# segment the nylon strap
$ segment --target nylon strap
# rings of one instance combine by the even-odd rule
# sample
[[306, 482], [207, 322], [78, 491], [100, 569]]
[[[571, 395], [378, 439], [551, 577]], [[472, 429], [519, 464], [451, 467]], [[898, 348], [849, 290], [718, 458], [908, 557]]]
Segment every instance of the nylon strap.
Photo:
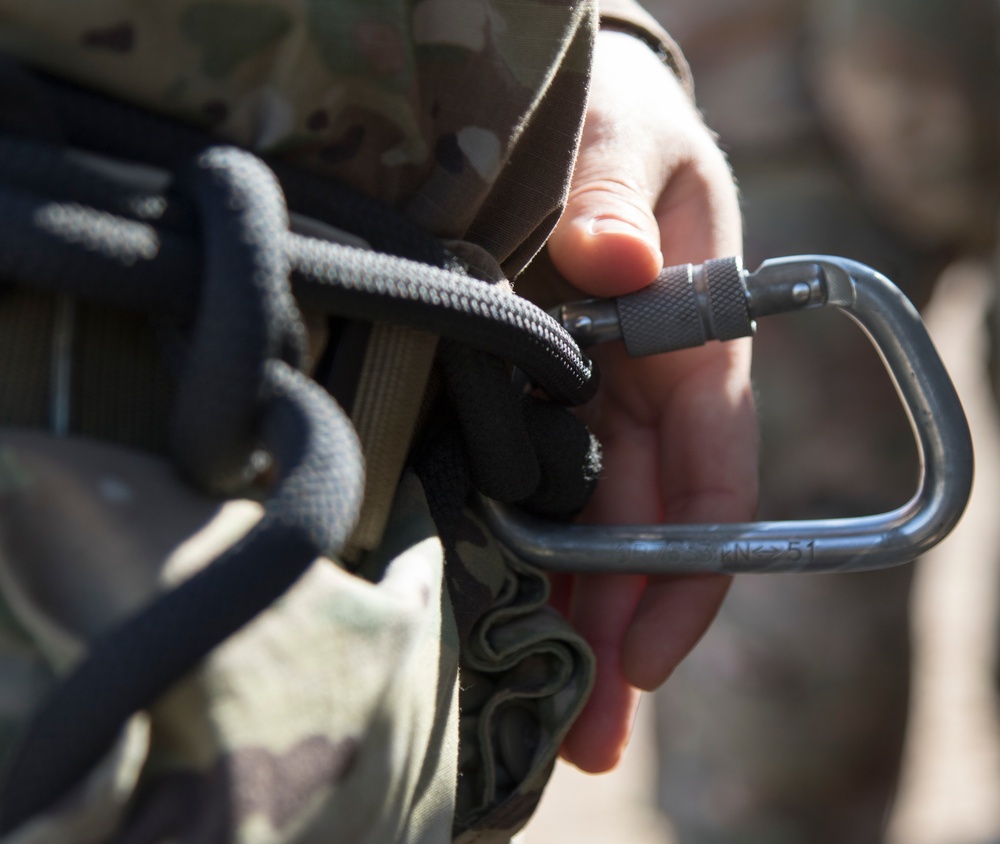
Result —
[[373, 327], [352, 412], [352, 420], [361, 442], [366, 464], [366, 484], [363, 508], [358, 526], [353, 535], [346, 556], [352, 559], [360, 552], [375, 549], [381, 540], [417, 425], [438, 341], [437, 335], [387, 323], [376, 322]]

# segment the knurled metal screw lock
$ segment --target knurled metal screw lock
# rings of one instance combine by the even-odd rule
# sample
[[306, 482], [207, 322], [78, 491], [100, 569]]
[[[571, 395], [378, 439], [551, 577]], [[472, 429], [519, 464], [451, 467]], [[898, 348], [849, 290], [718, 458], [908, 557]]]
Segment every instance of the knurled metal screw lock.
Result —
[[881, 355], [911, 422], [920, 460], [921, 477], [915, 493], [905, 505], [883, 514], [856, 518], [690, 525], [604, 526], [547, 523], [484, 498], [483, 510], [496, 536], [524, 558], [547, 570], [583, 572], [606, 571], [646, 573], [710, 572], [851, 571], [880, 568], [911, 561], [941, 541], [957, 523], [968, 501], [973, 477], [973, 451], [966, 419], [953, 385], [915, 308], [891, 281], [869, 267], [844, 258], [814, 255], [772, 259], [750, 274], [736, 257], [667, 268], [649, 288], [616, 299], [583, 301], [559, 306], [553, 314], [583, 347], [621, 339], [631, 355], [648, 355], [751, 335], [759, 317], [829, 306], [846, 314], [860, 325]]

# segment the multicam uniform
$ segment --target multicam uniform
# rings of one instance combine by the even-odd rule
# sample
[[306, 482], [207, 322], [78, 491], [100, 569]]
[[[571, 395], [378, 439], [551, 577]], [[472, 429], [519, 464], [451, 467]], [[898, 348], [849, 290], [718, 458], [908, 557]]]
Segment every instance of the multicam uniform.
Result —
[[[10, 833], [10, 842], [321, 841], [504, 841], [525, 822], [539, 796], [563, 736], [585, 701], [593, 676], [592, 659], [583, 641], [546, 606], [546, 578], [500, 552], [471, 513], [453, 526], [457, 550], [447, 568], [419, 481], [401, 470], [434, 356], [435, 337], [378, 324], [371, 331], [354, 410], [368, 465], [366, 508], [351, 550], [358, 575], [322, 559], [276, 604], [227, 641], [148, 710], [134, 715], [100, 765], [48, 812]], [[431, 0], [362, 2], [205, 0], [137, 3], [126, 0], [0, 2], [0, 49], [26, 66], [210, 130], [220, 138], [331, 175], [391, 205], [438, 236], [485, 278], [515, 277], [540, 248], [561, 211], [582, 123], [592, 40], [599, 16], [593, 2]], [[2, 550], [0, 554], [0, 745], [6, 751], [56, 678], [79, 659], [89, 641], [234, 542], [260, 514], [251, 501], [219, 502], [183, 486], [162, 458], [169, 391], [148, 330], [112, 307], [78, 305], [70, 433], [85, 436], [53, 441], [37, 430], [47, 424], [45, 393], [55, 309], [51, 296], [17, 291], [0, 301], [3, 359], [16, 361], [0, 381], [0, 419], [5, 426], [0, 451]], [[600, 14], [664, 50], [684, 76], [665, 32], [628, 2], [607, 2]], [[34, 127], [58, 126], [58, 114], [41, 114]], [[0, 110], [0, 124], [17, 123], [13, 111]], [[312, 324], [313, 341], [322, 342], [323, 326]]]

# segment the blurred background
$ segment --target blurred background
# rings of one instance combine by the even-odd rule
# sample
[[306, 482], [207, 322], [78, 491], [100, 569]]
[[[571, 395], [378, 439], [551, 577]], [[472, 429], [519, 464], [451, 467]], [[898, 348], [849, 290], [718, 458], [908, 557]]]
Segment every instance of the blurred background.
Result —
[[[968, 514], [952, 537], [916, 564], [878, 573], [828, 576], [748, 576], [737, 579], [717, 623], [664, 689], [645, 700], [634, 740], [620, 769], [606, 777], [589, 777], [562, 765], [524, 837], [527, 844], [556, 841], [703, 844], [995, 844], [1000, 841], [1000, 710], [997, 705], [1000, 573], [1000, 438], [995, 396], [997, 239], [1000, 202], [1000, 4], [996, 0], [647, 0], [645, 4], [678, 40], [694, 70], [698, 103], [728, 154], [740, 186], [746, 223], [745, 263], [752, 269], [767, 257], [803, 253], [842, 254], [873, 266], [893, 279], [922, 311], [965, 404], [977, 451], [977, 480]], [[761, 322], [755, 347], [755, 379], [762, 424], [762, 519], [874, 514], [904, 503], [915, 487], [918, 468], [909, 428], [880, 362], [859, 330], [841, 315], [820, 312]]]

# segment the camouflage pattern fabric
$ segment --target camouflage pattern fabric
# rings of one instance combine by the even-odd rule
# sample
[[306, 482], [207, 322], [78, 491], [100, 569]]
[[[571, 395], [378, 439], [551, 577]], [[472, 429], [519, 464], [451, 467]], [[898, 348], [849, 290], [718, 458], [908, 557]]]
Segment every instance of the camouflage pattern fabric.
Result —
[[687, 66], [664, 30], [632, 0], [339, 0], [166, 0], [152, 4], [125, 0], [87, 0], [69, 5], [56, 0], [1, 0], [0, 5], [0, 50], [31, 66], [209, 130], [219, 137], [259, 153], [275, 154], [323, 172], [393, 205], [441, 238], [462, 238], [485, 248], [511, 278], [518, 274], [542, 245], [561, 210], [583, 114], [592, 38], [600, 16], [661, 45], [681, 79], [690, 88]]
[[[581, 639], [546, 606], [548, 584], [541, 574], [499, 550], [470, 512], [447, 572], [419, 482], [403, 477], [382, 544], [348, 569], [320, 559], [286, 596], [222, 646], [146, 712], [136, 713], [100, 765], [59, 804], [6, 837], [4, 844], [214, 842], [265, 844], [293, 842], [506, 842], [525, 822], [541, 793], [564, 735], [587, 697], [593, 677], [592, 657]], [[515, 276], [537, 253], [562, 210], [585, 106], [588, 67], [599, 10], [589, 0], [174, 0], [154, 4], [120, 0], [0, 2], [0, 50], [27, 66], [211, 130], [216, 136], [333, 176], [385, 201], [443, 239], [487, 277]], [[157, 444], [128, 429], [130, 402], [167, 414], [171, 390], [152, 332], [126, 313], [85, 302], [76, 310], [86, 338], [100, 334], [99, 367], [77, 355], [75, 406], [81, 419], [100, 412], [102, 441], [43, 435], [53, 327], [51, 296], [18, 293], [4, 300], [4, 368], [22, 373], [0, 403], [0, 492], [0, 757], [5, 755], [38, 702], [102, 631], [212, 558], [244, 534], [260, 513], [254, 502], [210, 500], [177, 480]], [[670, 50], [665, 33], [626, 0], [610, 0], [602, 14]], [[681, 57], [672, 62], [689, 85]]]
[[[44, 0], [38, 3], [0, 2], [0, 49], [31, 65], [136, 104], [209, 129], [219, 137], [260, 153], [277, 154], [331, 175], [400, 209], [440, 237], [466, 237], [478, 215], [493, 208], [488, 197], [508, 177], [515, 147], [536, 120], [546, 121], [545, 136], [565, 132], [572, 138], [578, 129], [594, 19], [590, 3], [441, 0], [341, 0], [173, 0], [152, 4], [115, 0], [91, 0], [71, 6]], [[490, 234], [489, 251], [501, 261], [528, 239], [536, 251], [542, 242], [519, 216], [535, 226], [558, 206], [563, 190], [566, 142], [542, 139], [537, 151], [559, 165], [533, 174], [545, 212], [504, 213], [509, 230]], [[566, 104], [543, 102], [549, 91], [570, 98]]]
[[[504, 841], [525, 822], [540, 795], [562, 737], [586, 698], [593, 678], [587, 646], [546, 606], [547, 582], [537, 571], [502, 556], [470, 514], [457, 549], [463, 579], [485, 593], [484, 610], [462, 651], [442, 571], [443, 553], [417, 479], [407, 475], [398, 492], [387, 540], [353, 575], [329, 560], [319, 560], [287, 595], [212, 653], [201, 666], [145, 712], [135, 714], [99, 767], [49, 812], [12, 833], [6, 841], [144, 844], [166, 841], [300, 842], [315, 841], [387, 842]], [[161, 460], [97, 442], [53, 441], [43, 434], [7, 432], [2, 438], [3, 552], [0, 556], [0, 664], [5, 682], [1, 737], [8, 743], [55, 678], [79, 657], [89, 639], [157, 591], [190, 575], [249, 529], [261, 513], [257, 503], [194, 498]], [[51, 582], [82, 530], [70, 521], [63, 540], [44, 537], [54, 516], [87, 520], [96, 549], [113, 537], [119, 554], [81, 553], [65, 582]], [[152, 507], [166, 515], [157, 536], [121, 526]], [[92, 470], [100, 465], [104, 508], [95, 507]]]
[[[547, 580], [497, 549], [471, 513], [465, 521], [455, 563], [483, 609], [461, 642], [444, 576], [442, 551], [416, 479], [407, 476], [400, 485], [383, 543], [352, 571], [321, 559], [285, 597], [232, 638], [146, 712], [136, 713], [102, 763], [57, 806], [8, 835], [9, 842], [327, 842], [504, 842], [524, 824], [540, 795], [563, 737], [590, 692], [593, 660], [581, 639], [546, 606]], [[137, 3], [89, 0], [81, 3], [0, 3], [0, 49], [31, 66], [211, 130], [220, 137], [321, 170], [388, 202], [441, 237], [460, 239], [457, 249], [514, 274], [537, 252], [558, 216], [573, 163], [566, 147], [581, 128], [596, 10], [589, 2], [218, 2]], [[238, 539], [258, 516], [252, 502], [210, 500], [183, 486], [160, 457], [107, 443], [3, 429], [0, 567], [0, 658], [5, 704], [0, 713], [0, 755], [4, 755], [46, 690], [84, 651], [87, 641]]]

